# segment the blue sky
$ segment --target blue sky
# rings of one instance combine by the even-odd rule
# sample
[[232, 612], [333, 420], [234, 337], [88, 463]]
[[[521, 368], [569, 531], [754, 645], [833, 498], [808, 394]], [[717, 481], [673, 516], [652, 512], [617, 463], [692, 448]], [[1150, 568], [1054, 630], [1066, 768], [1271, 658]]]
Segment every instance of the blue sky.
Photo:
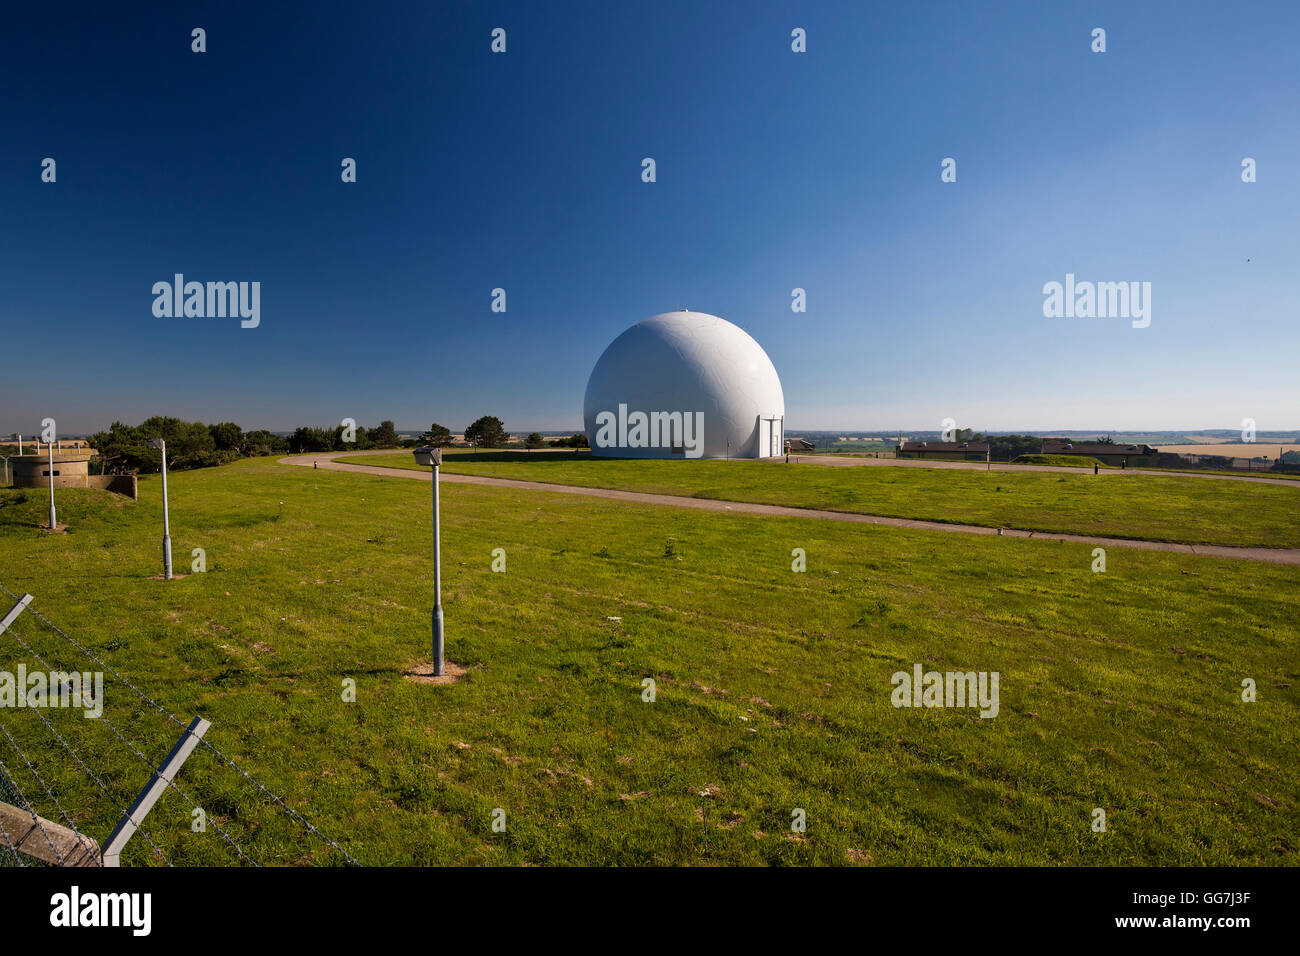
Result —
[[[789, 428], [937, 429], [945, 416], [976, 429], [1237, 427], [1250, 416], [1261, 430], [1300, 427], [1298, 279], [1300, 256], [1300, 7], [1293, 3], [657, 3], [383, 4], [198, 4], [25, 6], [7, 11], [0, 51], [0, 323], [6, 360], [0, 379], [0, 431], [34, 432], [48, 415], [68, 434], [160, 414], [270, 428], [390, 418], [405, 428], [498, 414], [511, 429], [579, 427], [586, 378], [603, 348], [629, 324], [679, 306], [721, 315], [745, 328], [767, 349], [783, 379]], [[1044, 318], [1042, 286], [1070, 272], [1083, 280], [1152, 282], [1151, 321]], [[151, 286], [180, 272], [189, 280], [261, 282], [261, 323], [153, 316]], [[341, 158], [357, 159], [358, 182], [340, 182]], [[489, 52], [492, 28], [507, 30], [507, 53]], [[207, 53], [189, 52], [194, 26], [207, 30]], [[1092, 28], [1107, 29], [1107, 53], [1090, 52]], [[940, 182], [942, 158], [957, 159], [957, 183]], [[792, 28], [807, 30], [807, 54], [790, 51]], [[1242, 157], [1257, 160], [1258, 182], [1241, 182]], [[41, 160], [56, 158], [57, 183], [41, 183]], [[807, 313], [790, 311], [792, 288], [807, 290]], [[656, 159], [657, 183], [641, 182], [642, 157]], [[490, 311], [493, 288], [506, 289], [508, 312]]]

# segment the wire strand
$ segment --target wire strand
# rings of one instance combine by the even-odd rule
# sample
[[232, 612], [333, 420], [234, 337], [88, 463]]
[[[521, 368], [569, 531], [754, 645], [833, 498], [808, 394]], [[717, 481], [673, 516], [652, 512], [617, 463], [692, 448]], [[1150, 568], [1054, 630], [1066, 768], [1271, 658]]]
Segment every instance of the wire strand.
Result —
[[70, 830], [74, 833], [83, 849], [93, 852], [93, 840], [81, 833], [48, 785], [40, 775], [4, 725], [0, 723], [0, 730], [22, 759], [28, 770], [42, 787], [55, 806]]
[[[128, 739], [101, 713], [97, 720], [102, 723], [148, 767], [152, 773], [157, 773], [159, 768]], [[213, 819], [212, 824], [217, 831], [242, 859], [254, 866], [258, 866], [219, 825]], [[51, 665], [15, 633], [10, 633], [46, 670], [53, 672]], [[163, 781], [178, 793], [195, 809], [200, 809], [197, 803], [184, 792], [174, 780]]]
[[3, 835], [5, 847], [9, 852], [17, 866], [24, 867], [27, 865], [18, 852], [12, 838], [3, 824], [2, 820], [0, 820], [0, 835]]
[[9, 773], [4, 763], [0, 760], [0, 771], [13, 789], [19, 800], [41, 832], [60, 865], [65, 862], [65, 857], [55, 845], [39, 816], [34, 811], [17, 783]]
[[[209, 749], [223, 762], [259, 789], [292, 818], [343, 856], [351, 865], [358, 866], [362, 865], [336, 842], [291, 807], [282, 799], [245, 771], [206, 739], [200, 739], [200, 743]], [[27, 609], [40, 621], [66, 640], [179, 727], [187, 730], [187, 725], [151, 697], [142, 691], [110, 666], [48, 619], [37, 609], [29, 605]], [[20, 599], [1, 582], [0, 589], [14, 599]]]

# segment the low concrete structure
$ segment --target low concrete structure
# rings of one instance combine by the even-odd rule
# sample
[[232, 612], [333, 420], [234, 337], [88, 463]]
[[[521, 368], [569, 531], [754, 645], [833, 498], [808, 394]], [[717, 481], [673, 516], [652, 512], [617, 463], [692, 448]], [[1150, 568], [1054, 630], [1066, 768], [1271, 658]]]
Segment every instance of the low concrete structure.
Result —
[[61, 451], [56, 443], [52, 456], [47, 445], [37, 453], [11, 456], [8, 460], [13, 488], [49, 488], [52, 482], [55, 488], [91, 488], [110, 491], [137, 499], [137, 478], [133, 475], [89, 475], [89, 464], [96, 451], [83, 442], [65, 442]]
[[49, 488], [52, 481], [55, 488], [77, 487], [81, 488], [88, 487], [89, 463], [94, 453], [93, 448], [71, 446], [63, 451], [56, 446], [51, 454], [47, 446], [36, 453], [13, 456], [9, 459], [14, 488]]

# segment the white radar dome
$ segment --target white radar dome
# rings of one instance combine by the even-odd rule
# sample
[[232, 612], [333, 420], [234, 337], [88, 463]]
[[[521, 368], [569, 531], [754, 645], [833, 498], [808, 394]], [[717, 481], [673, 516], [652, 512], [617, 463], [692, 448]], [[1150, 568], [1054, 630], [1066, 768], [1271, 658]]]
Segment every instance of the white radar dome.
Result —
[[760, 345], [741, 328], [719, 317], [698, 312], [680, 311], [657, 315], [632, 326], [615, 339], [597, 361], [588, 382], [584, 404], [585, 428], [593, 456], [636, 458], [760, 458], [782, 455], [784, 440], [784, 397], [777, 371]]

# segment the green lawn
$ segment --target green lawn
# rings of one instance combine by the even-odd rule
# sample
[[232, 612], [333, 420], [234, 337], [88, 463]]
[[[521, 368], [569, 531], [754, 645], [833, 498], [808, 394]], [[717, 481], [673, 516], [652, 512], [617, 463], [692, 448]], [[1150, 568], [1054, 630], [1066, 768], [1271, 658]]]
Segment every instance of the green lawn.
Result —
[[[427, 484], [275, 465], [265, 459], [170, 476], [172, 531], [178, 570], [187, 570], [191, 548], [206, 549], [208, 572], [160, 582], [158, 480], [144, 479], [135, 504], [95, 492], [60, 492], [59, 514], [70, 534], [40, 532], [47, 499], [39, 492], [0, 491], [0, 579], [185, 720], [198, 712], [214, 722], [208, 738], [366, 864], [854, 863], [899, 864], [1289, 864], [1300, 834], [1300, 715], [1294, 598], [1300, 571], [1282, 566], [1110, 548], [1106, 573], [1092, 574], [1090, 548], [1044, 541], [937, 534], [800, 519], [733, 516], [450, 483], [443, 488], [444, 592], [450, 658], [470, 668], [454, 687], [408, 683], [401, 672], [427, 656], [431, 596]], [[200, 748], [177, 780], [244, 849], [262, 863], [334, 864], [340, 860]], [[890, 675], [920, 662], [928, 669], [999, 671], [1001, 714], [892, 708]], [[102, 841], [115, 821], [113, 806], [56, 747], [29, 709], [0, 715], [80, 825]], [[123, 803], [147, 781], [149, 770], [97, 722], [54, 710], [49, 718]], [[191, 833], [189, 805], [170, 791], [150, 814], [147, 830], [175, 864], [235, 862], [217, 832]], [[177, 732], [110, 680], [105, 716], [159, 761]], [[24, 613], [14, 631], [54, 664], [76, 668], [86, 661]], [[48, 817], [56, 813], [3, 739], [0, 758]], [[3, 634], [4, 660], [39, 666]], [[123, 863], [148, 864], [148, 849], [136, 838]], [[1239, 700], [1245, 677], [1259, 682], [1258, 703]], [[1108, 812], [1108, 832], [1090, 832], [1093, 807]], [[791, 572], [791, 549], [806, 549], [807, 573]], [[793, 809], [807, 811], [807, 834], [790, 832]], [[490, 571], [493, 548], [506, 549], [506, 573]], [[341, 701], [341, 681], [356, 679], [357, 703]], [[506, 810], [507, 832], [491, 832], [493, 808]], [[658, 682], [655, 703], [641, 701], [645, 677]]]
[[[449, 472], [676, 495], [764, 503], [987, 526], [1178, 542], [1241, 546], [1300, 547], [1300, 488], [1179, 476], [1070, 474], [1035, 472], [990, 472], [891, 466], [832, 466], [753, 461], [642, 461], [573, 457], [572, 453], [457, 452], [446, 455], [444, 469]], [[349, 457], [344, 462], [420, 469], [408, 454]]]
[[1109, 468], [1114, 467], [1105, 464], [1098, 459], [1089, 456], [1075, 455], [1024, 454], [1016, 457], [1011, 464], [1036, 465], [1092, 469], [1097, 468]]

